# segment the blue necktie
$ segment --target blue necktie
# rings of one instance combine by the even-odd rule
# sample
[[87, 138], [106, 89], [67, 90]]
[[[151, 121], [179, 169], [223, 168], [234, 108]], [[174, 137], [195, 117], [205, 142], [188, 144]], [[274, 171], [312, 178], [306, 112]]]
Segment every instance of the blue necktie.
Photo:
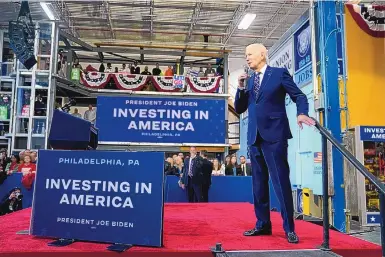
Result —
[[260, 89], [261, 84], [260, 81], [260, 72], [256, 72], [254, 78], [254, 86], [253, 90], [254, 88], [255, 97], [257, 97]]
[[194, 158], [193, 160], [192, 158], [191, 163], [189, 166], [188, 176], [191, 177], [193, 176], [192, 170], [194, 161]]

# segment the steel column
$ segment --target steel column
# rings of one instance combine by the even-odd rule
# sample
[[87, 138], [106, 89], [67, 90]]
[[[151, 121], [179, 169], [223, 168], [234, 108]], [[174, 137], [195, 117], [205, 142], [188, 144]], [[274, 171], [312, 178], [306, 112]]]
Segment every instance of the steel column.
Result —
[[[337, 44], [337, 36], [336, 1], [319, 1], [317, 9], [316, 8], [319, 27], [319, 41], [321, 68], [322, 88], [325, 95], [325, 126], [340, 143], [342, 142], [341, 128], [340, 107], [338, 80]], [[333, 147], [332, 156], [332, 163], [334, 186], [334, 196], [332, 197], [334, 213], [333, 221], [336, 228], [342, 232], [346, 232], [346, 222], [344, 210], [345, 206], [344, 174], [343, 169], [343, 159], [340, 153]]]
[[[228, 94], [228, 56], [229, 58], [228, 53], [225, 53], [224, 56], [223, 61], [224, 65], [223, 82], [223, 88], [224, 86], [223, 92], [224, 94]], [[226, 97], [225, 104], [225, 113], [226, 139], [225, 143], [228, 144], [229, 142], [228, 134], [229, 130], [228, 121], [228, 111], [229, 113], [228, 104], [228, 97]], [[227, 156], [229, 152], [229, 147], [225, 147], [225, 156]]]

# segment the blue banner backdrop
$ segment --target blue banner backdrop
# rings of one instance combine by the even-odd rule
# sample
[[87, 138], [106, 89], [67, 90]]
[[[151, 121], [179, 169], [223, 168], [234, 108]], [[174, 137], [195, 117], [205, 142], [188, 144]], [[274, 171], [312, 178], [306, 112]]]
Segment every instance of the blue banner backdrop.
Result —
[[65, 151], [43, 150], [39, 151], [38, 172], [36, 178], [31, 221], [31, 234], [37, 236], [61, 238], [100, 242], [129, 244], [145, 246], [162, 246], [163, 212], [164, 153], [144, 152], [117, 152], [95, 151]]
[[294, 33], [294, 53], [295, 71], [294, 80], [298, 87], [301, 87], [312, 81], [311, 43], [311, 29], [308, 20], [304, 25]]
[[99, 141], [110, 142], [163, 143], [190, 143], [225, 144], [225, 99], [215, 99], [161, 98], [121, 97], [106, 97], [102, 96], [97, 98], [97, 115], [96, 126], [99, 130]]
[[380, 142], [384, 142], [385, 140], [385, 127], [375, 126], [361, 126], [360, 129], [360, 137], [361, 141], [367, 141]]

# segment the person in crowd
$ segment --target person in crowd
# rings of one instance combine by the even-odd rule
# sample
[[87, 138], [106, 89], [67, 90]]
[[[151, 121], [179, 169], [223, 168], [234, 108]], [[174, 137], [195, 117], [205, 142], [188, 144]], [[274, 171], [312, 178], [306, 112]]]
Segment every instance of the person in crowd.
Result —
[[77, 68], [81, 70], [79, 71], [85, 72], [87, 71], [83, 69], [83, 68], [79, 63], [79, 59], [76, 58], [73, 63], [72, 68]]
[[107, 66], [105, 70], [105, 73], [113, 73], [113, 69], [111, 63], [107, 63]]
[[4, 148], [0, 150], [0, 169], [3, 171], [5, 171], [7, 166], [9, 162], [11, 162], [10, 158], [7, 155], [7, 149]]
[[215, 72], [216, 74], [214, 67], [213, 69], [211, 64], [208, 64], [208, 66], [205, 72], [205, 77], [211, 77], [215, 76]]
[[197, 155], [197, 149], [193, 145], [190, 149], [190, 157], [185, 159], [184, 163], [183, 176], [181, 180], [181, 188], [187, 191], [188, 201], [191, 203], [198, 202], [202, 202], [202, 193], [203, 173], [202, 169], [203, 163], [201, 157]]
[[20, 164], [20, 159], [18, 155], [12, 155], [11, 158], [11, 162], [9, 162], [7, 166], [5, 171], [7, 172], [7, 175], [10, 175], [15, 172], [18, 172], [19, 162]]
[[184, 154], [182, 153], [178, 153], [178, 155], [183, 161], [184, 159]]
[[126, 64], [124, 63], [123, 63], [121, 68], [119, 70], [120, 73], [123, 73], [130, 74], [130, 70], [126, 68]]
[[203, 67], [200, 67], [199, 71], [197, 75], [197, 77], [205, 77], [205, 73], [203, 69]]
[[151, 75], [151, 74], [148, 70], [148, 66], [145, 66], [144, 71], [140, 74], [143, 75]]
[[223, 164], [222, 166], [217, 158], [216, 157], [213, 161], [213, 165], [212, 176], [221, 176], [225, 175], [225, 168]]
[[243, 176], [251, 176], [251, 168], [248, 164], [247, 166], [246, 159], [246, 157], [242, 155], [241, 157], [240, 155], [240, 168], [242, 173], [240, 174]]
[[290, 179], [290, 171], [287, 159], [288, 140], [292, 137], [285, 107], [285, 98], [288, 94], [297, 107], [297, 122], [300, 128], [305, 124], [312, 127], [316, 123], [308, 116], [309, 106], [306, 95], [300, 90], [286, 68], [271, 67], [267, 65], [267, 49], [262, 44], [253, 44], [246, 47], [245, 56], [249, 68], [255, 72], [251, 77], [245, 73], [240, 75], [238, 79], [238, 87], [234, 104], [235, 110], [239, 115], [247, 111], [249, 115], [247, 141], [252, 167], [254, 206], [257, 221], [254, 228], [244, 232], [244, 236], [255, 236], [272, 235], [272, 226], [270, 218], [269, 197], [269, 177], [271, 178], [273, 187], [280, 204], [286, 238], [289, 243], [299, 243], [299, 238], [295, 232], [294, 221], [294, 212], [292, 190]]
[[241, 170], [238, 164], [237, 165], [237, 160], [236, 156], [232, 156], [231, 159], [230, 164], [226, 166], [225, 171], [225, 175], [228, 176], [240, 176], [241, 174]]
[[160, 75], [162, 72], [160, 68], [159, 67], [159, 63], [156, 63], [156, 67], [154, 68], [153, 68], [152, 72], [153, 76], [160, 76]]
[[231, 156], [229, 155], [227, 155], [225, 159], [225, 163], [224, 164], [226, 168], [229, 164], [230, 166], [231, 160]]
[[174, 162], [172, 158], [170, 157], [166, 159], [164, 171], [165, 173], [165, 175], [172, 175], [179, 176], [179, 173], [174, 165]]
[[37, 152], [35, 151], [31, 151], [30, 157], [31, 159], [31, 163], [32, 163], [36, 164], [37, 160]]
[[181, 175], [183, 171], [183, 159], [181, 157], [177, 156], [176, 157], [174, 163], [175, 163], [174, 165], [179, 175]]
[[23, 164], [19, 165], [18, 170], [18, 172], [22, 172], [24, 176], [30, 173], [36, 173], [36, 164], [32, 163], [31, 156], [29, 155], [25, 155], [24, 158]]
[[207, 151], [206, 150], [202, 150], [200, 153], [200, 155], [202, 159], [202, 171], [203, 175], [202, 186], [202, 202], [208, 202], [208, 195], [209, 189], [211, 185], [211, 176], [213, 168], [213, 163], [207, 159], [208, 155]]
[[81, 114], [80, 114], [78, 109], [76, 108], [74, 108], [74, 113], [73, 111], [72, 115], [79, 118], [82, 118]]
[[84, 119], [89, 121], [94, 124], [96, 120], [96, 112], [92, 105], [89, 105], [89, 109], [84, 113]]
[[133, 66], [132, 66], [130, 70], [131, 72], [131, 74], [140, 74], [140, 68], [137, 63], [137, 61], [135, 61]]
[[115, 67], [114, 73], [119, 73], [119, 71], [118, 67]]
[[11, 213], [17, 211], [21, 210], [23, 208], [22, 205], [22, 198], [21, 189], [17, 187], [15, 188], [13, 188], [4, 198], [1, 202], [0, 207], [0, 215], [3, 215]]
[[168, 68], [165, 72], [165, 76], [172, 77], [174, 74], [172, 67], [173, 66], [168, 66]]

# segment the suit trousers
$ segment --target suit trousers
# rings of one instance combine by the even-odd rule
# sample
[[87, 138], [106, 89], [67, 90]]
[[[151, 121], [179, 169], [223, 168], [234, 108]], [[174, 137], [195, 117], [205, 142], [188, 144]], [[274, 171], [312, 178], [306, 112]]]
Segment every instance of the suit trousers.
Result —
[[205, 182], [202, 186], [202, 202], [208, 202], [208, 197], [210, 185], [206, 183]]
[[191, 177], [188, 177], [188, 183], [187, 188], [188, 196], [188, 200], [190, 203], [201, 202], [202, 202], [202, 186], [199, 184], [193, 184], [192, 179]]
[[268, 142], [262, 139], [260, 135], [258, 135], [255, 144], [250, 147], [249, 152], [252, 168], [252, 173], [253, 193], [255, 213], [256, 217], [257, 217], [256, 228], [262, 228], [266, 226], [271, 226], [270, 216], [269, 191], [269, 175], [270, 175], [273, 187], [280, 204], [281, 210], [281, 215], [283, 219], [283, 227], [285, 232], [294, 232], [294, 212], [292, 192], [290, 177], [290, 171], [287, 159], [287, 152], [288, 144], [286, 140], [275, 142]]

